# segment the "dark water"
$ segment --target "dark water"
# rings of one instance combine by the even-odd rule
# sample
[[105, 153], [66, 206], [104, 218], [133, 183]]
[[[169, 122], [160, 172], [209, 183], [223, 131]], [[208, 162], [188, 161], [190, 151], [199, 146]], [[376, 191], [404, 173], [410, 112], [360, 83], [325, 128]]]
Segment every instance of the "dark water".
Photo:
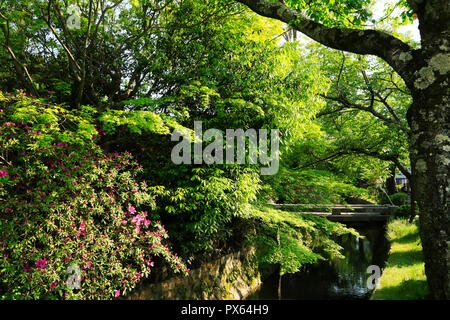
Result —
[[384, 225], [372, 225], [367, 227], [355, 227], [366, 239], [359, 239], [351, 235], [344, 235], [335, 240], [344, 248], [342, 252], [345, 257], [344, 259], [335, 259], [331, 261], [323, 261], [315, 265], [304, 266], [302, 271], [295, 274], [288, 274], [281, 276], [281, 282], [278, 273], [271, 275], [255, 293], [248, 297], [249, 300], [279, 299], [298, 300], [347, 300], [369, 299], [373, 291], [367, 288], [367, 279], [372, 275], [366, 271], [370, 265], [377, 265], [383, 268], [388, 255], [389, 245], [385, 237], [385, 230]]

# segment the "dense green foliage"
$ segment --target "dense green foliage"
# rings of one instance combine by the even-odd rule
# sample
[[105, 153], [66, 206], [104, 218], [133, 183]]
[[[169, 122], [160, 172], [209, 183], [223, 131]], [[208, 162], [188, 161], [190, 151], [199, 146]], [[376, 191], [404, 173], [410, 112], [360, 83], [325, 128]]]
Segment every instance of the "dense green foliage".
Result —
[[334, 237], [348, 233], [360, 236], [357, 232], [340, 224], [331, 222], [325, 218], [307, 214], [301, 215], [294, 213], [271, 209], [267, 207], [255, 208], [252, 212], [252, 216], [258, 223], [256, 229], [256, 234], [252, 237], [257, 249], [258, 259], [261, 264], [280, 264], [280, 274], [298, 272], [303, 264], [314, 263], [320, 260], [332, 258], [343, 258], [340, 252], [342, 248], [331, 239]]
[[228, 169], [214, 168], [193, 168], [191, 172], [187, 173], [190, 179], [182, 180], [177, 183], [177, 188], [172, 190], [170, 194], [162, 198], [160, 205], [162, 210], [161, 214], [165, 221], [169, 230], [173, 231], [173, 240], [183, 257], [189, 261], [193, 260], [195, 254], [199, 257], [203, 253], [212, 254], [219, 248], [232, 248], [233, 237], [241, 238], [240, 234], [246, 232], [240, 228], [238, 221], [249, 216], [251, 204], [256, 198], [256, 194], [259, 189], [259, 178], [254, 170], [235, 168]]
[[[375, 201], [381, 197], [377, 185], [389, 175], [388, 168], [393, 160], [408, 167], [406, 120], [406, 106], [410, 98], [404, 84], [387, 65], [377, 60], [346, 54], [299, 42], [280, 42], [288, 26], [257, 16], [231, 0], [182, 1], [130, 0], [65, 1], [3, 0], [0, 4], [0, 201], [0, 290], [3, 298], [104, 299], [126, 294], [153, 270], [161, 273], [163, 264], [173, 271], [185, 273], [202, 262], [246, 245], [256, 245], [260, 262], [281, 264], [281, 273], [296, 272], [304, 264], [339, 255], [340, 248], [331, 237], [355, 231], [322, 218], [296, 215], [267, 208], [266, 202], [315, 204], [342, 203], [354, 198]], [[259, 176], [260, 165], [175, 165], [171, 160], [171, 151], [175, 144], [169, 135], [179, 128], [192, 135], [194, 121], [202, 121], [204, 131], [213, 128], [225, 133], [227, 129], [278, 129], [280, 133], [280, 171], [274, 176]], [[306, 15], [329, 26], [360, 27], [371, 18], [368, 1], [285, 1], [295, 8], [307, 8]], [[82, 290], [66, 290], [67, 269], [72, 263], [82, 268]], [[68, 28], [69, 5], [77, 5], [81, 11], [79, 28]]]
[[370, 199], [367, 190], [355, 186], [350, 183], [347, 183], [341, 178], [328, 171], [318, 170], [295, 170], [282, 168], [278, 175], [269, 177], [265, 179], [266, 184], [264, 191], [264, 196], [268, 199], [280, 203], [321, 204], [344, 203], [348, 198]]
[[390, 195], [388, 200], [387, 196], [384, 196], [381, 201], [382, 204], [393, 204], [397, 206], [401, 206], [407, 204], [409, 197], [410, 196], [406, 193], [402, 192], [397, 192], [397, 193]]
[[396, 205], [398, 206], [406, 204], [407, 201], [409, 197], [408, 194], [401, 192], [394, 194], [390, 196], [391, 201]]
[[344, 27], [352, 27], [360, 25], [368, 20], [372, 15], [368, 7], [370, 0], [347, 0], [343, 1], [329, 0], [315, 0], [311, 1], [299, 0], [287, 0], [286, 4], [295, 9], [301, 10], [310, 18], [315, 21], [324, 23], [326, 25]]
[[402, 204], [395, 209], [394, 216], [399, 217], [405, 218], [410, 216], [411, 214], [411, 206], [409, 205]]

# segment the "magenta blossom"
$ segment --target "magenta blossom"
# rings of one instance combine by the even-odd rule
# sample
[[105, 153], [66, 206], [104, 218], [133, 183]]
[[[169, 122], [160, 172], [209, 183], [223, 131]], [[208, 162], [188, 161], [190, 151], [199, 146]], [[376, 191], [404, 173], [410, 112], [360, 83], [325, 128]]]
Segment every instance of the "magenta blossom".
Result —
[[8, 172], [4, 170], [0, 170], [0, 177], [6, 177], [8, 174]]
[[121, 289], [117, 290], [115, 294], [115, 298], [119, 297], [120, 295], [120, 290]]
[[132, 214], [134, 214], [136, 211], [136, 209], [132, 206], [131, 205], [128, 209], [128, 211]]
[[45, 267], [47, 264], [48, 263], [46, 259], [45, 258], [43, 259], [38, 260], [35, 264], [38, 268], [42, 269], [45, 268]]
[[134, 223], [138, 226], [140, 225], [143, 219], [144, 218], [140, 215], [142, 214], [139, 214], [137, 215], [132, 219]]

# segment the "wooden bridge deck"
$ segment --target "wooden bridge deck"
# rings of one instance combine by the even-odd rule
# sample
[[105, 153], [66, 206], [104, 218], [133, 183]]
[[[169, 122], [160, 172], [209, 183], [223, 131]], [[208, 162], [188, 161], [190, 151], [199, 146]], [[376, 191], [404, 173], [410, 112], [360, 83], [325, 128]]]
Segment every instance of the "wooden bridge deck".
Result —
[[[384, 222], [388, 220], [395, 211], [396, 206], [386, 205], [375, 205], [371, 204], [363, 205], [336, 205], [328, 204], [322, 205], [300, 204], [272, 204], [275, 208], [281, 209], [285, 208], [294, 213], [299, 214], [305, 214], [325, 217], [331, 221], [346, 223], [375, 222]], [[298, 212], [293, 210], [296, 206], [300, 209]]]

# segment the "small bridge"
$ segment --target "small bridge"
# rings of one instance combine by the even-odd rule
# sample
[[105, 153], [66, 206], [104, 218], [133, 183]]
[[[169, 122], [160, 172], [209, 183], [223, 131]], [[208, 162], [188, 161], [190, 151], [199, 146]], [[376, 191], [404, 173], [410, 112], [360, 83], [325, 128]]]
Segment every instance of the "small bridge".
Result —
[[395, 211], [396, 206], [388, 205], [362, 204], [345, 205], [323, 204], [270, 204], [275, 208], [299, 214], [310, 214], [325, 217], [331, 221], [345, 223], [381, 222], [387, 221]]

